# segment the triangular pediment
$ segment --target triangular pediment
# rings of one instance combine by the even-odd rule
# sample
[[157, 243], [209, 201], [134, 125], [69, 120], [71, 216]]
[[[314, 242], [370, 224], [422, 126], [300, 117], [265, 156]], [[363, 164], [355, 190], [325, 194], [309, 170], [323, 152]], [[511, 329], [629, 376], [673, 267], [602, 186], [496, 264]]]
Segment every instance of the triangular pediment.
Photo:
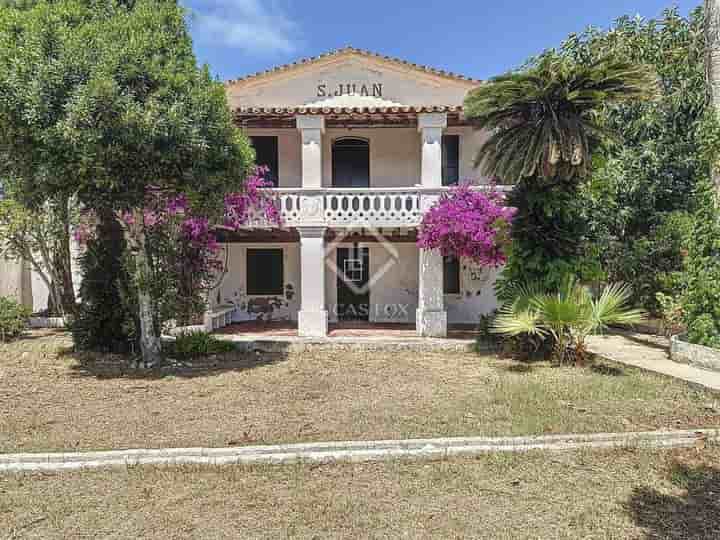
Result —
[[469, 90], [479, 85], [479, 81], [428, 67], [351, 48], [347, 48], [318, 57], [301, 61], [226, 83], [226, 87], [230, 103], [233, 108], [268, 107], [328, 107], [332, 108], [343, 107], [448, 106], [460, 106]]

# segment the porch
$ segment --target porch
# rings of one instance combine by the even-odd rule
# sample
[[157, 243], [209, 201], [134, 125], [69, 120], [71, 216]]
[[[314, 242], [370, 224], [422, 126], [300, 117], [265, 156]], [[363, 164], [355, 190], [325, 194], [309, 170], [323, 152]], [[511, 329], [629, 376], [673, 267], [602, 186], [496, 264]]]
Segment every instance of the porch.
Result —
[[458, 328], [466, 329], [477, 324], [480, 315], [491, 312], [497, 304], [493, 291], [497, 270], [475, 266], [471, 261], [447, 258], [417, 248], [415, 231], [410, 229], [351, 231], [297, 228], [271, 231], [250, 230], [224, 234], [220, 239], [223, 246], [226, 271], [212, 297], [206, 324], [207, 330], [220, 330], [230, 326], [230, 333], [307, 338], [388, 336], [393, 338], [420, 337], [446, 338]]
[[[367, 338], [375, 340], [393, 340], [397, 339], [408, 340], [418, 339], [415, 324], [409, 323], [372, 323], [364, 321], [342, 321], [329, 324], [328, 329], [327, 339], [332, 340], [336, 338]], [[217, 336], [232, 340], [280, 340], [300, 337], [297, 323], [292, 321], [245, 321], [224, 327], [215, 331]], [[477, 325], [467, 324], [451, 324], [448, 328], [447, 339], [473, 341], [479, 336]]]

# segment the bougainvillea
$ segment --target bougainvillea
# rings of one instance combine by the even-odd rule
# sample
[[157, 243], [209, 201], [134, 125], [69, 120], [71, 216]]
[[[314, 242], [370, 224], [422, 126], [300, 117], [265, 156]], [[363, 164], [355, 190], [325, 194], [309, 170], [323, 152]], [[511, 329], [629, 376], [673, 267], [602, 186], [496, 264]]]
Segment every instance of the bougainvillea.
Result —
[[[186, 323], [204, 309], [203, 293], [214, 287], [216, 277], [224, 272], [224, 262], [221, 258], [221, 247], [217, 240], [214, 221], [229, 229], [238, 230], [255, 221], [272, 226], [281, 226], [280, 211], [273, 193], [262, 188], [272, 186], [264, 178], [265, 168], [259, 166], [245, 182], [243, 191], [226, 195], [222, 217], [215, 220], [194, 211], [186, 194], [168, 194], [156, 189], [150, 190], [142, 213], [143, 229], [147, 239], [153, 272], [151, 288], [158, 304], [161, 319], [177, 318], [179, 322]], [[75, 239], [82, 244], [87, 243], [96, 229], [97, 221], [91, 213], [85, 213], [75, 231]], [[116, 216], [126, 227], [134, 224], [138, 214], [127, 211]]]
[[272, 187], [272, 183], [266, 180], [264, 176], [268, 171], [267, 167], [257, 167], [252, 175], [247, 178], [244, 184], [244, 191], [230, 194], [225, 199], [225, 209], [224, 222], [226, 226], [234, 230], [244, 227], [253, 220], [265, 221], [270, 224], [278, 226], [281, 222], [280, 210], [275, 199], [264, 188]]
[[506, 250], [510, 241], [509, 231], [511, 222], [516, 210], [505, 206], [503, 195], [496, 191], [476, 191], [468, 184], [463, 184], [442, 195], [440, 199], [424, 216], [419, 230], [417, 243], [420, 248], [439, 250], [442, 255], [468, 258], [480, 265], [495, 267], [503, 265], [506, 261]]

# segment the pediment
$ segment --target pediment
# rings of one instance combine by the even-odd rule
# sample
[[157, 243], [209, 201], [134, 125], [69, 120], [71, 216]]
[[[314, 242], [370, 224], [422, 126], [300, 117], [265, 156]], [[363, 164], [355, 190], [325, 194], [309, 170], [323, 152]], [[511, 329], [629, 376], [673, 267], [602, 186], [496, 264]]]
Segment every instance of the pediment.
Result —
[[469, 90], [479, 85], [480, 81], [354, 49], [345, 49], [338, 52], [280, 67], [244, 78], [226, 83], [229, 100], [232, 108], [251, 107], [371, 107], [416, 106], [460, 106]]

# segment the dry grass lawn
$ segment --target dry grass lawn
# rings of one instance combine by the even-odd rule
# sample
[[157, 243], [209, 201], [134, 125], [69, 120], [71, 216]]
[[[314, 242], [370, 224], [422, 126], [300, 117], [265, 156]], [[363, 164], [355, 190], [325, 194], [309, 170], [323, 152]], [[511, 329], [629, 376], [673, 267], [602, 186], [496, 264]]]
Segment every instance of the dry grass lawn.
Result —
[[720, 538], [720, 448], [700, 450], [573, 453], [538, 453], [482, 456], [478, 459], [428, 463], [394, 463], [308, 467], [143, 468], [75, 473], [0, 476], [0, 538], [40, 539], [91, 538], [214, 539], [218, 538], [267, 539], [293, 538], [306, 539], [486, 538], [491, 539], [679, 539], [708, 540]]
[[398, 438], [437, 436], [498, 435], [641, 430], [720, 426], [720, 400], [717, 395], [690, 388], [684, 383], [630, 369], [554, 367], [544, 364], [528, 366], [509, 360], [471, 354], [332, 354], [242, 357], [205, 369], [140, 375], [102, 368], [101, 357], [68, 353], [71, 342], [66, 333], [34, 333], [21, 340], [0, 347], [0, 452], [145, 447], [217, 446], [284, 442]]

